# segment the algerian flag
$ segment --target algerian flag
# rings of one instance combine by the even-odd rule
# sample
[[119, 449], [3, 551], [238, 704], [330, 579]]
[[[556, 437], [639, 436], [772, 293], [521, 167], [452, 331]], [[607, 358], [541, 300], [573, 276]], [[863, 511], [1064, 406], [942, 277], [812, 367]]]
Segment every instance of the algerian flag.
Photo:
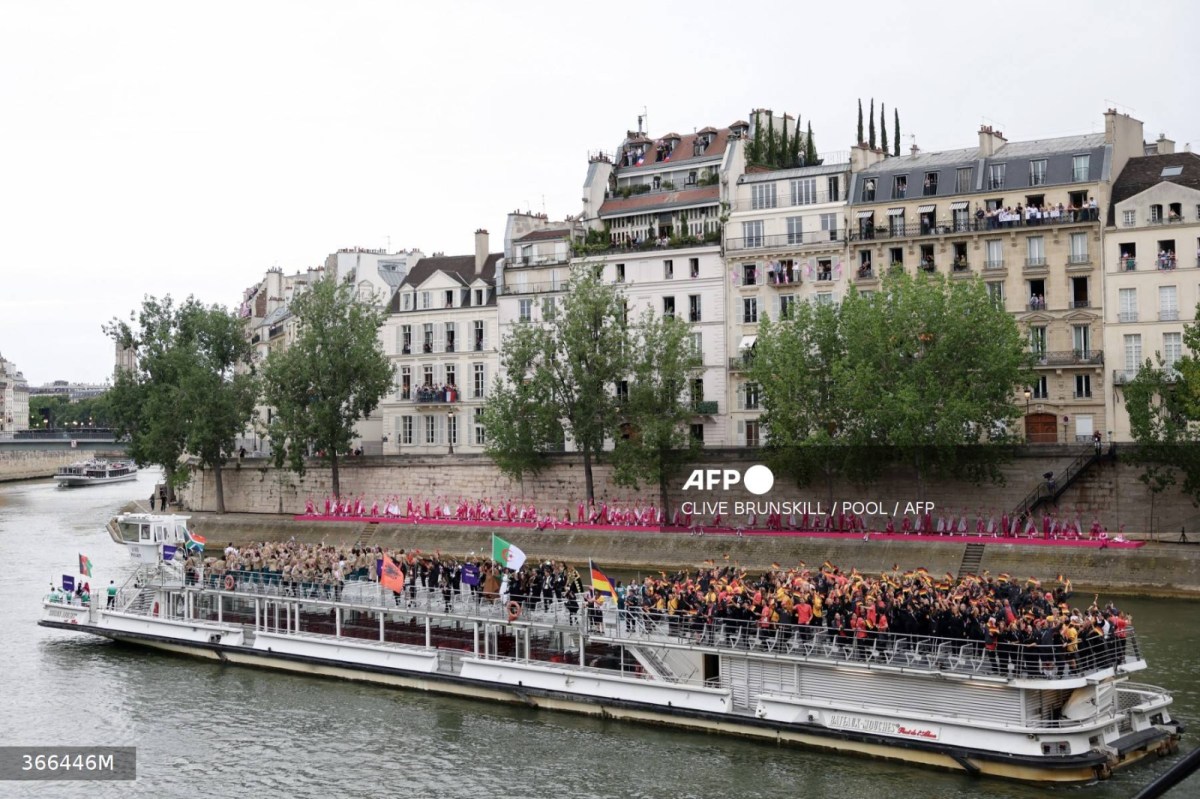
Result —
[[507, 569], [519, 570], [527, 558], [522, 550], [497, 536], [493, 534], [492, 538], [493, 552], [493, 560], [505, 565]]

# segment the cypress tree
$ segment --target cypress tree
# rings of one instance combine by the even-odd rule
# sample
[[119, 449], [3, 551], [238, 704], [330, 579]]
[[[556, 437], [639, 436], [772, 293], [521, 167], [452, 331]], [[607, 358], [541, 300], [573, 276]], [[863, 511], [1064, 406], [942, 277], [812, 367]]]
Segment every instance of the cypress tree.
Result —
[[856, 141], [860, 144], [864, 142], [863, 113], [861, 98], [858, 98], [858, 109], [857, 132]]
[[872, 97], [870, 101], [869, 120], [869, 135], [868, 142], [869, 146], [872, 150], [876, 149], [877, 144], [874, 111], [874, 102]]
[[894, 156], [900, 156], [900, 125], [898, 115], [898, 110], [894, 108], [894, 127], [893, 136]]
[[759, 155], [761, 148], [761, 141], [759, 137], [761, 132], [759, 114], [756, 110], [753, 117], [753, 128], [754, 132], [753, 136], [748, 143], [746, 149], [746, 159], [748, 163], [754, 163], [760, 160]]
[[805, 156], [804, 161], [806, 165], [814, 165], [818, 163], [817, 153], [813, 137], [810, 120], [807, 127]]
[[800, 115], [797, 116], [788, 156], [789, 167], [797, 167], [801, 165], [801, 140], [802, 138], [800, 124]]
[[886, 126], [886, 108], [885, 104], [881, 102], [880, 128], [881, 148], [885, 154], [889, 151], [888, 136]]
[[767, 120], [768, 128], [766, 136], [766, 145], [765, 162], [767, 165], [774, 166], [777, 158], [777, 136], [774, 129], [773, 120], [773, 113], [769, 112], [767, 116]]
[[786, 112], [783, 119], [783, 127], [780, 142], [778, 148], [778, 154], [776, 168], [787, 168], [792, 166], [788, 161], [789, 148], [790, 148], [787, 118]]

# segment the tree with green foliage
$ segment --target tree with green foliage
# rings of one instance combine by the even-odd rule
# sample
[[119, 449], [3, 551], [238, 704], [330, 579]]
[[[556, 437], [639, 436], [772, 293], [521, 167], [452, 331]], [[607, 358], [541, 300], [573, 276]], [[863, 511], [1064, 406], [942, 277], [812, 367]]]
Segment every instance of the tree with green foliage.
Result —
[[568, 292], [553, 319], [516, 326], [503, 342], [502, 350], [515, 366], [498, 380], [492, 393], [500, 398], [485, 409], [485, 418], [489, 420], [489, 453], [500, 463], [528, 463], [547, 427], [540, 416], [530, 422], [528, 431], [516, 437], [498, 436], [495, 427], [522, 423], [521, 415], [546, 413], [553, 419], [582, 455], [587, 498], [594, 499], [593, 465], [602, 453], [605, 441], [617, 436], [618, 406], [613, 387], [627, 372], [630, 352], [624, 301], [612, 285], [602, 282], [600, 266], [586, 263], [572, 267]]
[[1191, 353], [1168, 366], [1159, 354], [1156, 362], [1147, 359], [1134, 378], [1124, 385], [1124, 404], [1130, 420], [1130, 430], [1134, 443], [1128, 458], [1144, 468], [1139, 478], [1151, 493], [1151, 525], [1153, 529], [1153, 505], [1155, 496], [1182, 478], [1181, 490], [1196, 504], [1200, 505], [1200, 363], [1194, 353], [1200, 352], [1200, 322], [1194, 322], [1185, 327], [1184, 340]]
[[196, 456], [205, 467], [213, 470], [216, 493], [216, 511], [225, 513], [222, 468], [234, 450], [235, 440], [254, 417], [259, 388], [252, 364], [254, 350], [245, 335], [241, 320], [221, 306], [206, 307], [190, 300], [180, 309], [179, 322], [180, 339], [189, 350], [192, 360], [192, 368], [182, 373], [180, 415], [185, 431], [186, 451]]
[[782, 131], [780, 141], [778, 145], [778, 153], [776, 161], [777, 168], [788, 168], [792, 165], [788, 161], [788, 156], [790, 145], [788, 127], [788, 119], [786, 114], [784, 114]]
[[868, 142], [869, 146], [872, 150], [876, 149], [876, 134], [874, 110], [874, 101], [872, 97], [870, 101], [869, 126]]
[[93, 428], [102, 429], [112, 427], [111, 421], [107, 393], [98, 396], [85, 398], [72, 402], [67, 396], [59, 394], [49, 395], [37, 395], [29, 397], [29, 430], [45, 429], [50, 427], [69, 428]]
[[881, 148], [884, 153], [888, 153], [889, 149], [886, 119], [886, 104], [881, 102], [880, 125], [880, 136]]
[[804, 161], [804, 165], [815, 165], [819, 163], [819, 159], [811, 126], [811, 121], [809, 121], [807, 127]]
[[764, 162], [766, 165], [773, 166], [777, 163], [778, 154], [777, 147], [777, 136], [773, 122], [773, 113], [768, 112], [766, 116], [768, 126], [766, 134], [766, 147], [764, 157]]
[[162, 468], [168, 492], [173, 501], [176, 489], [187, 483], [188, 472], [179, 465], [186, 448], [187, 429], [181, 422], [181, 412], [185, 407], [182, 387], [186, 374], [193, 366], [191, 352], [180, 339], [178, 322], [180, 310], [169, 295], [160, 299], [146, 296], [139, 311], [131, 313], [129, 321], [114, 319], [102, 328], [119, 346], [135, 353], [137, 366], [131, 370], [118, 370], [114, 384], [108, 395], [113, 429], [118, 437], [128, 437], [128, 456], [141, 467], [157, 465]]
[[755, 111], [753, 117], [753, 134], [746, 145], [746, 159], [747, 163], [757, 163], [761, 161], [763, 136], [761, 129], [760, 115], [758, 111]]
[[187, 472], [178, 465], [183, 454], [195, 455], [204, 466], [215, 470], [217, 512], [225, 512], [221, 469], [238, 435], [252, 418], [258, 389], [251, 365], [253, 349], [246, 339], [240, 320], [221, 306], [205, 306], [191, 296], [178, 307], [169, 296], [161, 300], [147, 296], [140, 311], [129, 322], [113, 320], [104, 329], [121, 346], [135, 351], [137, 368], [118, 372], [115, 385], [105, 398], [118, 435], [128, 435], [130, 456], [140, 465], [157, 464], [162, 467], [170, 495], [187, 480]]
[[802, 136], [800, 122], [800, 115], [797, 115], [794, 127], [793, 135], [791, 139], [787, 159], [787, 167], [790, 168], [801, 166], [801, 158]]
[[832, 304], [796, 303], [785, 317], [775, 322], [766, 317], [760, 323], [747, 378], [760, 388], [762, 411], [760, 419], [765, 433], [767, 458], [774, 471], [792, 476], [799, 486], [806, 486], [823, 477], [831, 504], [835, 477], [848, 471], [849, 459], [861, 451], [840, 445], [842, 413], [838, 375], [845, 359], [845, 345], [841, 332], [839, 310]]
[[860, 144], [865, 142], [864, 134], [863, 113], [861, 98], [858, 98], [858, 112], [857, 125], [856, 142]]
[[392, 386], [393, 370], [377, 336], [387, 312], [357, 298], [353, 286], [339, 282], [331, 275], [319, 279], [291, 302], [291, 310], [299, 324], [296, 338], [289, 348], [270, 353], [263, 368], [264, 402], [275, 410], [269, 428], [276, 467], [286, 466], [303, 477], [306, 457], [311, 450], [321, 454], [331, 467], [333, 493], [340, 496], [339, 457], [350, 450], [355, 424], [369, 415]]
[[648, 309], [638, 321], [630, 340], [632, 360], [629, 370], [629, 391], [621, 409], [624, 422], [622, 434], [617, 437], [612, 455], [615, 482], [638, 489], [643, 482], [657, 486], [660, 506], [666, 514], [669, 508], [668, 481], [688, 463], [693, 462], [699, 449], [699, 443], [691, 434], [689, 424], [697, 412], [696, 404], [702, 397], [692, 395], [692, 381], [703, 372], [701, 356], [694, 348], [690, 325], [677, 317], [659, 317]]
[[893, 155], [897, 157], [900, 155], [901, 142], [900, 139], [900, 126], [898, 114], [898, 109], [894, 109], [894, 119], [893, 142], [894, 151]]
[[911, 465], [921, 494], [927, 473], [966, 475], [974, 479], [999, 479], [998, 464], [1009, 455], [1007, 446], [975, 446], [982, 442], [1003, 445], [1014, 441], [1010, 431], [1019, 415], [1013, 397], [1032, 380], [1025, 343], [1013, 317], [991, 299], [982, 281], [949, 281], [942, 275], [911, 276], [901, 271], [886, 275], [880, 291], [865, 297], [852, 290], [840, 307], [841, 327], [846, 346], [844, 365], [838, 370], [845, 442]]

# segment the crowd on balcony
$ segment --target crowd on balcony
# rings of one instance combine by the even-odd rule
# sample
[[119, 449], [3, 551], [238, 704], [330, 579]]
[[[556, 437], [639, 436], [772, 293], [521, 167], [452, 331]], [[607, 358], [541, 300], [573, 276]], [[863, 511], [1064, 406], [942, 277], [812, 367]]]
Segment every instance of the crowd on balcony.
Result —
[[414, 393], [415, 402], [438, 403], [446, 403], [458, 401], [458, 387], [452, 384], [445, 384], [441, 386], [429, 385], [416, 386]]
[[[1171, 270], [1176, 268], [1176, 255], [1174, 250], [1160, 250], [1157, 257], [1157, 265], [1160, 270]], [[1200, 253], [1197, 257], [1200, 258]]]
[[1087, 202], [1081, 206], [1056, 204], [1023, 207], [1019, 202], [1015, 207], [1008, 206], [976, 211], [976, 219], [983, 222], [987, 229], [1009, 228], [1023, 225], [1030, 226], [1068, 222], [1097, 221], [1099, 217], [1099, 207], [1095, 198], [1089, 198]]
[[1033, 294], [1030, 298], [1028, 306], [1030, 310], [1044, 310], [1046, 307], [1046, 300], [1043, 294]]

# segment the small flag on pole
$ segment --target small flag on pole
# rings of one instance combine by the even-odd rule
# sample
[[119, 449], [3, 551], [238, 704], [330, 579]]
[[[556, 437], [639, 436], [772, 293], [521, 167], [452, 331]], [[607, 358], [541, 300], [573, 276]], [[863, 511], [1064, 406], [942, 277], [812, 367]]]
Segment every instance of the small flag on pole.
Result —
[[507, 568], [515, 571], [520, 569], [526, 559], [525, 553], [519, 548], [511, 544], [493, 533], [492, 537], [493, 553], [493, 559]]
[[593, 591], [598, 595], [611, 597], [615, 602], [616, 594], [612, 582], [605, 573], [598, 569], [589, 559], [589, 567]]
[[173, 560], [177, 551], [177, 547], [170, 545], [164, 544], [162, 550], [162, 559], [164, 562]]
[[75, 590], [75, 586], [74, 577], [70, 575], [63, 575], [62, 580], [62, 587], [64, 592], [71, 593]]
[[404, 575], [402, 571], [388, 555], [384, 554], [382, 560], [382, 567], [379, 573], [379, 580], [381, 585], [397, 594], [402, 593], [404, 588]]
[[79, 556], [79, 570], [81, 574], [92, 578], [92, 563], [88, 557], [81, 553]]
[[197, 550], [203, 550], [206, 543], [206, 538], [185, 528], [184, 530], [186, 538], [186, 545], [188, 549]]

